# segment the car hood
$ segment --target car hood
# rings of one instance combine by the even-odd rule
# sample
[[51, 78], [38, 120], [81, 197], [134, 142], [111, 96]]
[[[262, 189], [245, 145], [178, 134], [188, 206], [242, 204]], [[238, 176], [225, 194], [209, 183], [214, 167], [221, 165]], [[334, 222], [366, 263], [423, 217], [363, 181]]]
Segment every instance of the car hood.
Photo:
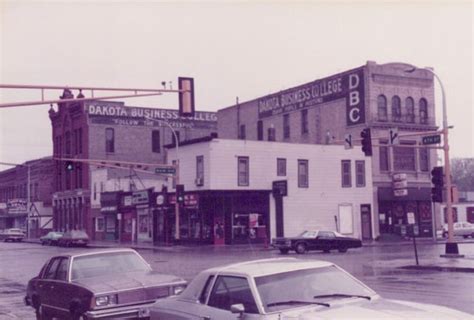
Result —
[[427, 320], [437, 319], [450, 320], [463, 320], [474, 319], [472, 315], [445, 307], [433, 305], [408, 302], [404, 301], [389, 300], [380, 298], [374, 301], [366, 301], [358, 303], [348, 303], [335, 304], [328, 308], [324, 307], [310, 308], [313, 310], [295, 310], [281, 313], [281, 320], [331, 320], [354, 319], [373, 319], [396, 320], [408, 319]]
[[105, 276], [99, 276], [95, 277], [78, 279], [72, 282], [85, 286], [95, 293], [103, 293], [121, 291], [147, 287], [153, 287], [178, 282], [184, 282], [184, 280], [176, 276], [172, 275], [163, 274], [153, 271], [148, 271], [144, 272], [131, 272], [120, 274], [113, 274]]

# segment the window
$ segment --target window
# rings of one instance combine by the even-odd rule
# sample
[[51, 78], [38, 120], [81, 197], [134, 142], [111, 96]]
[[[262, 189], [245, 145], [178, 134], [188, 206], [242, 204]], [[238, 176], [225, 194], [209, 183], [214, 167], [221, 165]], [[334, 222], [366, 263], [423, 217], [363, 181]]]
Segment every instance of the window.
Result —
[[290, 121], [289, 114], [285, 114], [283, 117], [283, 122], [284, 138], [290, 138]]
[[242, 124], [242, 125], [239, 126], [239, 139], [246, 139], [246, 126]]
[[97, 200], [97, 184], [95, 181], [93, 184], [93, 199], [96, 200]]
[[68, 259], [66, 258], [62, 258], [59, 263], [59, 266], [58, 266], [55, 278], [56, 280], [65, 281], [67, 280], [68, 264]]
[[54, 258], [49, 264], [47, 268], [45, 275], [44, 273], [44, 278], [47, 279], [54, 279], [55, 277], [57, 268], [61, 259], [59, 258]]
[[383, 95], [379, 95], [377, 99], [378, 113], [378, 119], [381, 121], [386, 121], [387, 119], [387, 100], [385, 96]]
[[389, 161], [388, 146], [383, 146], [385, 143], [385, 145], [388, 143], [380, 141], [379, 154], [379, 165], [380, 171], [389, 171]]
[[196, 175], [197, 183], [195, 184], [201, 185], [203, 184], [204, 178], [204, 157], [201, 155], [196, 157]]
[[109, 153], [113, 153], [115, 152], [114, 143], [115, 138], [114, 135], [114, 129], [112, 128], [106, 128], [106, 133], [105, 131], [106, 139], [106, 152]]
[[392, 99], [392, 120], [395, 122], [400, 122], [401, 120], [401, 101], [399, 97], [397, 96], [393, 96]]
[[277, 176], [286, 176], [286, 159], [284, 158], [277, 158]]
[[429, 150], [426, 148], [420, 148], [419, 151], [420, 171], [424, 172], [428, 172], [429, 170]]
[[414, 101], [412, 97], [407, 97], [405, 103], [407, 116], [406, 114], [406, 118], [407, 117], [406, 121], [409, 123], [413, 123], [415, 122], [414, 105]]
[[158, 130], [153, 130], [152, 133], [152, 152], [156, 153], [160, 153], [161, 152], [160, 147], [161, 149], [160, 142], [160, 131]]
[[205, 304], [210, 293], [212, 287], [211, 285], [214, 279], [214, 275], [211, 275], [206, 282], [205, 287], [204, 287], [202, 292], [201, 293], [199, 300], [200, 303]]
[[427, 124], [428, 122], [428, 115], [427, 104], [427, 100], [423, 98], [419, 100], [419, 109], [420, 123], [423, 124]]
[[356, 160], [355, 165], [356, 163], [356, 187], [365, 187], [366, 183], [365, 178], [365, 161], [363, 160]]
[[341, 163], [341, 170], [342, 176], [341, 174], [342, 180], [342, 187], [351, 187], [351, 161], [349, 160], [342, 160]]
[[82, 128], [79, 128], [78, 131], [78, 154], [82, 154]]
[[308, 188], [309, 186], [308, 167], [308, 160], [298, 160], [298, 187], [303, 188]]
[[269, 129], [268, 127], [268, 141], [275, 141], [276, 138], [275, 129], [274, 127], [270, 127]]
[[[398, 146], [393, 148], [394, 158], [394, 170], [399, 171], [397, 170], [402, 170], [415, 171], [415, 148], [411, 147], [408, 147]], [[412, 143], [401, 143], [406, 145], [408, 145], [406, 144], [413, 145], [413, 143]]]
[[245, 308], [245, 313], [258, 313], [258, 310], [248, 283], [247, 279], [242, 277], [228, 276], [218, 276], [209, 299], [208, 305], [219, 309], [230, 310], [230, 307], [235, 304], [243, 304]]
[[68, 156], [72, 155], [71, 154], [71, 135], [69, 131], [68, 130], [65, 134], [65, 140], [64, 138], [65, 148], [65, 154]]
[[308, 111], [309, 110], [305, 109], [301, 111], [301, 133], [304, 134], [308, 133]]
[[75, 170], [76, 172], [76, 188], [82, 188], [83, 184], [82, 183], [82, 164], [77, 162]]
[[257, 138], [260, 142], [261, 141], [264, 139], [263, 123], [260, 119], [257, 123]]
[[74, 149], [74, 155], [77, 155], [78, 153], [78, 131], [76, 128], [73, 132]]
[[238, 157], [238, 186], [248, 186], [249, 184], [249, 158], [247, 157]]

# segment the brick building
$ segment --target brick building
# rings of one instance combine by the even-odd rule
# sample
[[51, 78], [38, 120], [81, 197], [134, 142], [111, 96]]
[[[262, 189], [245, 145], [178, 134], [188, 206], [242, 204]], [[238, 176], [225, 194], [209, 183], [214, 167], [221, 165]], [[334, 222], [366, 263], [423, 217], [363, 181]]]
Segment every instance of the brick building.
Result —
[[[389, 145], [389, 130], [396, 127], [400, 136], [408, 134], [436, 130], [433, 75], [427, 71], [419, 70], [410, 73], [406, 72], [411, 66], [401, 63], [379, 65], [369, 60], [366, 65], [334, 75], [228, 107], [218, 111], [218, 133], [220, 138], [229, 139], [265, 140], [295, 143], [320, 144], [342, 143], [346, 134], [351, 134], [353, 139], [360, 139], [360, 132], [367, 127], [371, 129], [373, 148], [372, 167], [374, 212], [377, 219], [375, 234], [399, 233], [407, 223], [407, 212], [414, 212], [419, 225], [421, 236], [430, 237], [433, 232], [434, 218], [432, 214], [430, 170], [436, 165], [437, 157], [436, 152], [421, 146], [421, 136], [406, 136], [400, 138], [400, 145], [394, 146]], [[408, 196], [394, 196], [393, 184], [392, 180], [397, 173], [407, 174]], [[349, 170], [346, 166], [339, 170]]]
[[[217, 129], [216, 114], [211, 112], [196, 112], [194, 118], [180, 118], [176, 110], [146, 108], [126, 106], [121, 102], [93, 101], [82, 104], [78, 103], [59, 103], [57, 110], [51, 109], [49, 113], [52, 125], [53, 152], [55, 158], [69, 158], [117, 161], [126, 161], [157, 164], [166, 163], [166, 156], [163, 145], [174, 141], [172, 133], [164, 121], [174, 128], [180, 140], [188, 139], [208, 135]], [[91, 208], [91, 196], [104, 191], [103, 187], [107, 181], [92, 181], [91, 177], [94, 170], [101, 168], [84, 163], [75, 162], [73, 168], [67, 168], [64, 161], [55, 161], [55, 191], [53, 196], [54, 214], [54, 228], [60, 230], [75, 229], [83, 229], [94, 238], [96, 218], [103, 217], [99, 208]], [[72, 93], [66, 89], [61, 98], [72, 98]], [[118, 175], [106, 173], [105, 178]], [[147, 120], [151, 118], [156, 120]]]
[[52, 198], [54, 183], [54, 178], [53, 174], [54, 164], [50, 156], [42, 158], [28, 161], [21, 165], [0, 172], [0, 229], [11, 228], [20, 228], [26, 230], [26, 226], [28, 213], [27, 205], [28, 183], [28, 166], [30, 169], [30, 182], [29, 186], [30, 190], [30, 235], [33, 237], [39, 236], [52, 228]]

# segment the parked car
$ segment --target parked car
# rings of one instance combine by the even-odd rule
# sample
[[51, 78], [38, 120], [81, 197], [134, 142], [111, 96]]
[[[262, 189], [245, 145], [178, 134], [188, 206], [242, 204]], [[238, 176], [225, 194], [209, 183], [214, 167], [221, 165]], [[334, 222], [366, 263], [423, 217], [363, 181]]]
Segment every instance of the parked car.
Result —
[[88, 242], [89, 242], [89, 238], [86, 232], [82, 230], [71, 230], [64, 233], [63, 236], [58, 239], [58, 245], [61, 246], [67, 246], [65, 247], [74, 246], [87, 246]]
[[179, 296], [158, 300], [150, 309], [151, 320], [164, 319], [183, 320], [216, 319], [222, 320], [281, 319], [331, 319], [335, 320], [350, 319], [441, 319], [446, 320], [459, 319], [474, 319], [471, 315], [449, 308], [406, 301], [386, 300], [341, 268], [330, 262], [313, 260], [301, 260], [293, 258], [281, 258], [245, 262], [209, 269], [200, 273]]
[[5, 242], [10, 241], [12, 242], [16, 241], [20, 242], [24, 239], [25, 235], [25, 234], [21, 229], [17, 228], [9, 228], [11, 229], [2, 230], [4, 231], [0, 232], [0, 240], [2, 240]]
[[179, 294], [186, 286], [186, 281], [176, 276], [161, 274], [153, 271], [148, 263], [134, 249], [112, 249], [104, 250], [97, 249], [84, 252], [64, 254], [53, 257], [46, 262], [38, 275], [28, 282], [25, 303], [33, 307], [36, 311], [37, 319], [50, 319], [54, 317], [61, 319], [99, 319], [136, 318], [149, 317], [149, 306], [158, 299], [172, 295]]
[[333, 231], [327, 231], [318, 230], [314, 231], [304, 231], [299, 236], [287, 238], [283, 237], [272, 239], [272, 247], [279, 249], [282, 254], [286, 254], [291, 250], [295, 250], [297, 254], [302, 254], [309, 250], [321, 250], [325, 252], [329, 252], [336, 249], [340, 252], [345, 252], [350, 248], [358, 248], [362, 246], [361, 240], [354, 238], [348, 237]]
[[[457, 222], [453, 223], [453, 235], [456, 236], [462, 236], [467, 239], [470, 235], [473, 239], [474, 237], [474, 224], [467, 222]], [[447, 238], [448, 236], [448, 226], [446, 223], [443, 227], [443, 237]]]
[[56, 244], [57, 246], [59, 239], [63, 236], [63, 232], [51, 231], [49, 233], [41, 237], [40, 238], [41, 244], [44, 245], [52, 245]]

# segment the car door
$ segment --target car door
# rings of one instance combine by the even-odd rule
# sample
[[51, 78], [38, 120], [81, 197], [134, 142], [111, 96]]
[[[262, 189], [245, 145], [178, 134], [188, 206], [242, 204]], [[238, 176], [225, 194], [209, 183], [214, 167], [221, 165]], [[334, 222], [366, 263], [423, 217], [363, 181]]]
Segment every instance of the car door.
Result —
[[44, 308], [50, 310], [54, 310], [54, 301], [53, 297], [54, 283], [55, 274], [60, 261], [60, 257], [56, 257], [51, 259], [44, 272], [42, 275], [41, 279], [38, 280], [38, 284], [37, 289], [40, 301]]
[[68, 282], [69, 260], [67, 257], [60, 257], [58, 265], [51, 288], [52, 292], [51, 303], [55, 310], [55, 314], [65, 316], [69, 314], [69, 308], [71, 301], [74, 297], [75, 292], [74, 287]]

